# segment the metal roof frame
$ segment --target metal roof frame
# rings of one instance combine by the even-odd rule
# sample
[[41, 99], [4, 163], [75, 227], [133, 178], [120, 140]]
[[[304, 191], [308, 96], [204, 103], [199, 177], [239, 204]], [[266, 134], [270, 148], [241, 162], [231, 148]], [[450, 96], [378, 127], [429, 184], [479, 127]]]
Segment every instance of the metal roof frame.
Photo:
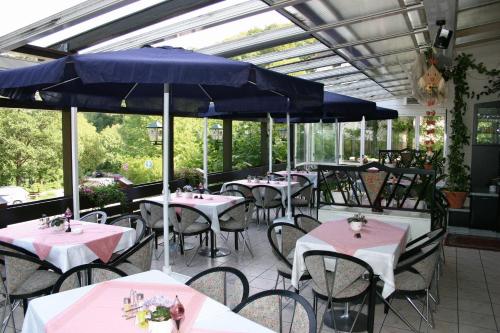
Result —
[[[280, 29], [263, 33], [227, 43], [222, 43], [209, 47], [198, 50], [205, 53], [228, 57], [276, 46], [309, 38], [315, 33], [373, 19], [404, 13], [410, 11], [424, 9], [423, 4], [417, 4], [411, 6], [360, 16], [331, 23], [324, 24], [319, 26], [306, 29], [302, 29], [296, 26], [289, 28]], [[413, 33], [411, 31], [406, 33]]]
[[222, 1], [223, 0], [171, 0], [162, 2], [144, 9], [112, 21], [108, 23], [89, 30], [57, 43], [48, 47], [71, 52], [75, 52], [106, 41], [125, 34], [179, 15]]
[[36, 40], [74, 25], [132, 3], [139, 0], [88, 0], [72, 7], [33, 23], [0, 37], [0, 52], [6, 52], [27, 44], [32, 41]]
[[192, 19], [176, 23], [146, 32], [94, 49], [93, 52], [98, 52], [125, 49], [137, 47], [147, 44], [154, 44], [168, 40], [191, 32], [204, 30], [215, 26], [220, 25], [285, 7], [294, 5], [310, 0], [286, 0], [278, 2], [271, 6], [267, 6], [265, 3], [251, 0], [232, 6], [214, 11]]

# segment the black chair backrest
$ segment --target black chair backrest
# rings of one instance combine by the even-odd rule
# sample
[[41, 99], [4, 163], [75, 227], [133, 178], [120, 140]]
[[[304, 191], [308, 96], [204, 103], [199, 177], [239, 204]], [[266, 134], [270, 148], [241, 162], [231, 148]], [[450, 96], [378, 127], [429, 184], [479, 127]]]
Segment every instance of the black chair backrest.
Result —
[[142, 218], [142, 217], [136, 214], [125, 214], [120, 216], [109, 222], [106, 222], [106, 224], [122, 226], [136, 229], [136, 243], [140, 241], [145, 235], [147, 230], [146, 222]]
[[[187, 210], [188, 214], [194, 214], [199, 216], [196, 219], [196, 223], [207, 223], [210, 227], [211, 225], [211, 219], [202, 211], [194, 207], [183, 204], [169, 204], [169, 209], [172, 210], [170, 211], [175, 210], [178, 215], [180, 216], [180, 220], [176, 221], [170, 221], [171, 219], [170, 220], [169, 218], [170, 223], [179, 223], [181, 229], [177, 231], [184, 231], [185, 228], [181, 228], [185, 225], [186, 222], [183, 220], [183, 216]], [[176, 211], [180, 209], [180, 213]], [[192, 223], [195, 221], [189, 221]]]
[[115, 258], [110, 262], [109, 261], [109, 265], [114, 266], [116, 266], [122, 263], [127, 261], [127, 259], [139, 250], [154, 240], [155, 233], [151, 233], [144, 238], [138, 243], [137, 243], [125, 251]]
[[296, 240], [306, 234], [304, 230], [295, 225], [284, 222], [278, 222], [270, 225], [267, 232], [268, 239], [273, 253], [278, 259], [284, 263], [292, 270], [292, 261], [286, 256], [295, 248]]
[[[287, 303], [289, 307], [293, 302], [293, 311], [291, 327], [289, 332], [294, 333], [315, 333], [317, 328], [316, 316], [312, 307], [304, 297], [291, 291], [276, 289], [274, 290], [266, 290], [255, 294], [251, 296], [238, 305], [233, 311], [270, 329], [279, 332], [283, 332], [285, 328], [283, 324], [283, 314], [282, 309]], [[270, 320], [278, 317], [279, 323], [270, 322]], [[256, 311], [251, 310], [245, 311], [247, 308], [251, 308], [254, 304]], [[278, 303], [272, 301], [278, 297]], [[274, 310], [278, 312], [277, 315], [271, 312]], [[303, 318], [307, 316], [307, 321]]]
[[405, 251], [400, 256], [400, 260], [403, 260], [414, 255], [422, 250], [422, 248], [426, 247], [432, 244], [440, 241], [444, 236], [446, 232], [446, 228], [438, 228], [427, 233], [409, 242]]
[[234, 189], [228, 189], [224, 191], [218, 193], [218, 195], [229, 196], [233, 196], [246, 197], [244, 193], [242, 191]]
[[243, 193], [244, 193], [245, 197], [252, 197], [252, 191], [251, 187], [248, 186], [243, 184], [237, 183], [229, 183], [225, 185], [226, 190], [237, 190]]
[[307, 233], [314, 229], [322, 224], [320, 221], [313, 217], [305, 214], [298, 214], [294, 216], [294, 224], [298, 227], [302, 229]]
[[[212, 298], [226, 305], [231, 305], [233, 304], [228, 304], [232, 295], [228, 295], [228, 275], [236, 278], [241, 284], [241, 299], [238, 299], [236, 304], [232, 306], [235, 306], [248, 298], [249, 292], [249, 284], [248, 280], [244, 274], [236, 268], [219, 266], [208, 269], [197, 274], [187, 281], [185, 285], [191, 286], [192, 284], [194, 288]], [[207, 277], [211, 278], [211, 274], [216, 281], [204, 281], [202, 290], [196, 289], [196, 282]], [[217, 273], [222, 273], [223, 276], [221, 276]], [[234, 281], [231, 281], [234, 285]]]
[[[63, 285], [71, 276], [75, 275], [76, 280], [72, 282], [76, 284], [74, 287], [79, 287], [89, 285], [96, 283], [105, 281], [111, 279], [115, 277], [123, 277], [128, 275], [119, 269], [115, 267], [98, 263], [92, 263], [90, 264], [86, 264], [75, 267], [62, 274], [56, 282], [52, 290], [52, 293], [58, 293]], [[110, 273], [107, 279], [103, 279], [102, 272], [103, 271]], [[95, 271], [102, 273], [100, 274], [94, 275]]]

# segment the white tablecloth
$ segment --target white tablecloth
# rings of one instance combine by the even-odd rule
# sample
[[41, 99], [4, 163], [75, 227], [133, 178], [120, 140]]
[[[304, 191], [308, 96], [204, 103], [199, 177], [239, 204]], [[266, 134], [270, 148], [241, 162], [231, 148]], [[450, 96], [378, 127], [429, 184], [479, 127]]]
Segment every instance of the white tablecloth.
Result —
[[[374, 274], [379, 275], [384, 284], [382, 296], [387, 297], [395, 290], [394, 275], [394, 269], [401, 253], [404, 249], [407, 239], [394, 239], [394, 241], [390, 244], [358, 249], [353, 256], [365, 261], [372, 267]], [[293, 261], [292, 276], [291, 282], [297, 289], [300, 278], [306, 270], [303, 254], [307, 251], [312, 250], [336, 251], [334, 246], [309, 234], [306, 234], [297, 240]], [[402, 223], [390, 223], [394, 226], [406, 230], [406, 237], [408, 237], [408, 233], [409, 225]], [[348, 223], [346, 222], [337, 220], [332, 222], [324, 222], [327, 223]], [[331, 238], [336, 237], [332, 233]]]
[[[258, 183], [254, 182], [250, 182], [246, 179], [242, 180], [238, 180], [225, 183], [222, 186], [221, 191], [225, 191], [227, 184], [234, 183], [242, 184], [251, 188], [259, 185], [263, 185], [270, 186], [278, 190], [281, 194], [282, 203], [283, 207], [286, 207], [286, 202], [288, 190], [288, 186], [286, 181], [272, 181], [268, 184], [266, 180], [262, 180]], [[294, 193], [300, 189], [300, 183], [292, 181], [291, 184], [291, 193]]]
[[[304, 176], [312, 183], [314, 188], [317, 188], [318, 184], [318, 173], [316, 172], [296, 171], [291, 171], [292, 179], [293, 181], [293, 176], [296, 175]], [[276, 172], [276, 173], [285, 177], [286, 177], [287, 173], [286, 171], [278, 171], [280, 172]]]
[[[95, 286], [87, 286], [35, 299], [30, 302], [24, 321], [22, 331], [24, 333], [45, 333], [45, 326], [47, 322], [80, 299], [83, 296]], [[214, 300], [207, 298], [204, 303], [198, 317], [195, 322], [194, 326], [195, 328], [225, 331], [230, 331], [235, 329], [239, 332], [263, 332], [261, 333], [273, 332], [258, 324], [230, 311], [230, 309]], [[170, 284], [181, 284], [161, 271], [154, 270], [118, 279], [127, 281]], [[138, 328], [136, 332], [148, 332]], [[93, 332], [90, 328], [89, 326], [89, 332]], [[93, 318], [89, 318], [90, 323]]]
[[[217, 196], [205, 194], [203, 196], [204, 199], [189, 199], [176, 197], [175, 193], [168, 202], [173, 204], [177, 203], [182, 204], [186, 204], [195, 208], [201, 211], [207, 215], [211, 220], [211, 228], [215, 233], [220, 234], [220, 226], [218, 217], [220, 213], [233, 206], [245, 200], [245, 198], [232, 196]], [[163, 196], [153, 196], [146, 199], [153, 201], [163, 204]], [[221, 198], [228, 199], [223, 202], [221, 202], [216, 198]], [[213, 198], [212, 200], [209, 198]]]
[[[64, 272], [74, 267], [81, 265], [90, 263], [99, 258], [91, 249], [84, 244], [79, 243], [79, 235], [74, 233], [74, 239], [75, 243], [63, 244], [54, 244], [45, 260], [59, 268]], [[89, 225], [95, 228], [106, 228], [110, 227], [123, 229], [123, 232], [113, 252], [118, 252], [129, 248], [135, 243], [136, 237], [136, 230], [131, 228], [92, 223], [88, 222], [74, 221], [71, 225], [73, 230], [81, 228], [85, 234], [85, 225]], [[14, 239], [13, 244], [34, 253], [37, 253], [34, 246], [32, 237], [27, 236]], [[34, 233], [37, 231], [37, 221], [30, 221], [14, 225], [6, 229], [22, 227], [22, 224], [28, 225], [32, 225]], [[100, 240], [97, 233], [96, 241]], [[0, 236], [2, 233], [2, 229], [0, 229]]]

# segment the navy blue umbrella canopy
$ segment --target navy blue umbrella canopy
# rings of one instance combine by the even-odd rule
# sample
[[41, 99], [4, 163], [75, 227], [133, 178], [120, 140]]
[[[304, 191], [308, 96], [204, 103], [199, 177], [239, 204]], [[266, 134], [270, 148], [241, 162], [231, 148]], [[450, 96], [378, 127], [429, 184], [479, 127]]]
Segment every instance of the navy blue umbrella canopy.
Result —
[[161, 114], [163, 107], [163, 84], [169, 84], [171, 91], [171, 114], [176, 115], [194, 116], [207, 110], [209, 103], [213, 100], [219, 112], [249, 112], [262, 111], [262, 107], [268, 108], [269, 112], [290, 110], [294, 112], [319, 106], [323, 98], [323, 85], [309, 81], [284, 75], [260, 68], [252, 64], [170, 47], [158, 48], [145, 48], [91, 54], [73, 55], [31, 67], [9, 70], [0, 72], [0, 95], [19, 100], [34, 100], [37, 93], [44, 103], [54, 106], [66, 107], [73, 106], [84, 108], [135, 113]]

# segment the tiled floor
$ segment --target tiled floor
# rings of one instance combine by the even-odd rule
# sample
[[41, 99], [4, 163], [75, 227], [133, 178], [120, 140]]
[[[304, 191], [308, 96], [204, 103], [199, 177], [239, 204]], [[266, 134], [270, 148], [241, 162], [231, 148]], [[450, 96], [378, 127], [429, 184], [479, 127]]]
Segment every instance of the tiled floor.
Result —
[[[483, 251], [459, 248], [445, 247], [445, 255], [446, 259], [439, 283], [441, 301], [434, 314], [435, 328], [431, 330], [420, 318], [405, 300], [394, 300], [393, 305], [417, 328], [424, 332], [458, 332], [462, 333], [477, 332], [500, 332], [500, 252]], [[251, 294], [264, 290], [273, 288], [276, 280], [275, 260], [268, 243], [265, 226], [250, 225], [250, 234], [254, 257], [250, 256], [248, 250], [243, 254], [240, 246], [240, 253], [233, 252], [230, 256], [214, 259], [203, 257], [196, 255], [190, 268], [185, 265], [186, 259], [191, 255], [193, 251], [186, 252], [186, 258], [176, 254], [171, 257], [172, 271], [188, 276], [192, 276], [205, 269], [216, 266], [230, 266], [241, 270], [249, 280]], [[403, 322], [390, 312], [384, 316], [382, 305], [377, 305], [375, 318], [376, 332], [394, 333], [399, 332], [410, 332]], [[301, 292], [312, 304], [312, 295], [310, 286], [305, 286]], [[158, 260], [154, 260], [152, 268], [160, 270], [163, 266], [163, 255]], [[227, 244], [219, 239], [219, 246], [233, 248], [232, 234]], [[16, 315], [17, 323], [22, 323], [22, 315], [19, 311]], [[322, 303], [318, 313], [322, 314], [325, 308]]]

